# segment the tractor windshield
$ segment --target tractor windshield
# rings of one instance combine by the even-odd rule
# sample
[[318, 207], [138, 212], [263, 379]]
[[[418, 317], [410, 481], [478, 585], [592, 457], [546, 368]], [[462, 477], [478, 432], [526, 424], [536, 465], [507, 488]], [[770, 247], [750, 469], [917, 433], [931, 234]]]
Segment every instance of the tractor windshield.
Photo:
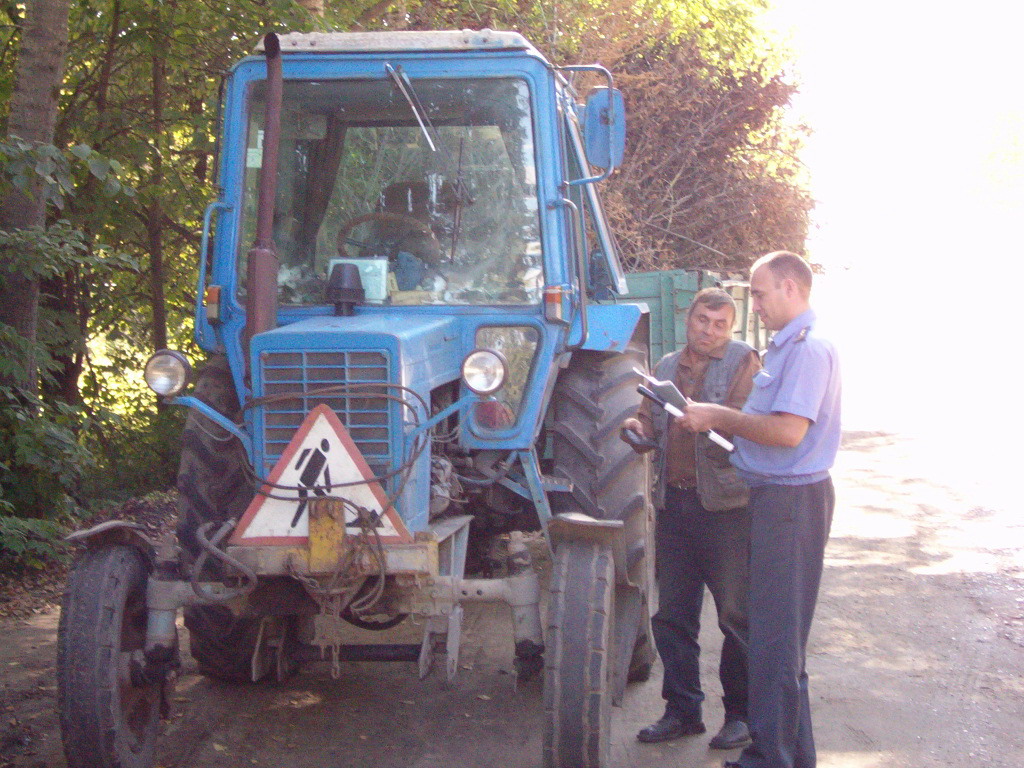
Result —
[[[383, 80], [285, 81], [273, 238], [281, 264], [278, 281], [281, 305], [324, 305], [326, 283], [333, 266], [348, 261], [358, 265], [368, 302], [399, 304], [527, 304], [539, 302], [543, 283], [536, 179], [529, 93], [525, 81], [508, 78], [468, 79], [405, 79], [404, 74]], [[238, 250], [240, 289], [244, 293], [245, 257], [254, 240], [263, 131], [265, 83], [258, 82], [250, 94], [244, 182], [243, 228]]]

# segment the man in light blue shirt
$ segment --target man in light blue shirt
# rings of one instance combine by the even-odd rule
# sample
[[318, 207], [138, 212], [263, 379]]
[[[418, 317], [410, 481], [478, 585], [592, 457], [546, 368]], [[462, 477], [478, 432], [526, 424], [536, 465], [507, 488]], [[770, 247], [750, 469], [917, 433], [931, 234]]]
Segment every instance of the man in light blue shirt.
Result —
[[840, 443], [840, 378], [838, 357], [832, 344], [815, 334], [815, 316], [809, 302], [813, 274], [805, 261], [795, 254], [779, 250], [757, 260], [751, 271], [752, 304], [767, 329], [775, 332], [743, 411], [701, 402], [690, 405], [678, 424], [698, 432], [717, 428], [735, 435], [736, 450], [731, 460], [750, 487], [751, 541], [749, 631], [749, 723], [752, 741], [736, 762], [726, 761], [725, 768], [813, 768], [816, 764], [805, 664], [807, 642], [821, 578], [824, 551], [834, 510], [834, 491], [829, 473]]

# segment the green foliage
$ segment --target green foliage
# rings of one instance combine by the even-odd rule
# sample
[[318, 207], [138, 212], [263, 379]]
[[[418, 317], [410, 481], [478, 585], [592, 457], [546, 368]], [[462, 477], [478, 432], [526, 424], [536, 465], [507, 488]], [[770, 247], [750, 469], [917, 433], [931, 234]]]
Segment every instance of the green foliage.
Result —
[[676, 45], [685, 40], [695, 41], [703, 57], [714, 69], [738, 73], [756, 69], [764, 60], [771, 60], [773, 68], [779, 64], [772, 52], [778, 48], [758, 26], [757, 17], [770, 5], [766, 0], [656, 0], [642, 0], [635, 5], [638, 18], [664, 19], [669, 21], [672, 31], [664, 40]]
[[31, 227], [14, 231], [0, 230], [0, 249], [4, 254], [4, 258], [0, 263], [0, 275], [15, 273], [39, 279], [51, 278], [77, 268], [105, 271], [117, 269], [137, 269], [138, 265], [135, 259], [125, 254], [117, 253], [103, 246], [90, 247], [84, 234], [63, 219], [47, 226]]
[[79, 443], [78, 432], [83, 426], [83, 415], [79, 410], [63, 404], [48, 405], [22, 392], [0, 386], [0, 504], [6, 512], [19, 517], [56, 520], [65, 519], [80, 511], [74, 492], [83, 473], [93, 462], [91, 454]]
[[[96, 275], [108, 274], [115, 270], [138, 269], [135, 260], [126, 254], [115, 253], [104, 247], [90, 248], [83, 233], [63, 219], [48, 226], [9, 231], [0, 230], [0, 280], [15, 275], [44, 280], [72, 271], [86, 269]], [[40, 378], [45, 382], [52, 381], [55, 367], [54, 354], [73, 342], [62, 329], [70, 320], [59, 313], [44, 315], [42, 326], [49, 333], [40, 333], [38, 341], [28, 341], [0, 323], [0, 381], [25, 381], [30, 360], [38, 367]], [[21, 398], [35, 398], [35, 392], [20, 392]]]
[[108, 410], [96, 415], [87, 440], [96, 460], [94, 469], [86, 473], [79, 488], [90, 509], [99, 509], [143, 494], [164, 492], [174, 487], [181, 447], [181, 435], [187, 410], [183, 408], [153, 409], [150, 403], [137, 403], [138, 407], [134, 413], [119, 414]]
[[[84, 408], [47, 397], [25, 387], [31, 368], [37, 369], [44, 391], [54, 383], [59, 367], [58, 358], [78, 342], [69, 313], [50, 310], [40, 313], [39, 332], [34, 340], [21, 335], [13, 327], [0, 323], [0, 381], [8, 383], [0, 387], [0, 514], [0, 559], [27, 567], [40, 567], [45, 559], [58, 556], [61, 550], [57, 539], [62, 530], [58, 521], [73, 521], [81, 512], [79, 484], [95, 462], [82, 437], [90, 431], [90, 420]], [[123, 167], [85, 145], [78, 145], [65, 152], [51, 145], [35, 145], [14, 137], [0, 142], [0, 193], [29, 194], [38, 187], [48, 205], [61, 211], [87, 178], [103, 183], [100, 191], [107, 196], [121, 193], [130, 198], [132, 192], [117, 178]], [[20, 277], [46, 285], [68, 273], [85, 272], [100, 276], [138, 268], [134, 258], [91, 243], [87, 235], [64, 218], [44, 225], [10, 231], [0, 230], [0, 280]]]
[[122, 184], [118, 177], [123, 169], [119, 162], [103, 156], [85, 144], [78, 144], [66, 152], [51, 144], [36, 144], [17, 137], [9, 137], [0, 143], [0, 179], [25, 195], [31, 195], [35, 185], [41, 182], [41, 190], [44, 201], [60, 210], [64, 208], [67, 196], [73, 194], [76, 188], [75, 175], [76, 165], [80, 164], [97, 180], [103, 182], [102, 192], [109, 197], [122, 193], [130, 197], [134, 195], [134, 190]]
[[61, 540], [65, 532], [64, 527], [52, 521], [22, 518], [0, 513], [0, 566], [5, 567], [9, 564], [37, 569], [42, 569], [50, 560], [65, 560], [67, 556], [67, 545]]

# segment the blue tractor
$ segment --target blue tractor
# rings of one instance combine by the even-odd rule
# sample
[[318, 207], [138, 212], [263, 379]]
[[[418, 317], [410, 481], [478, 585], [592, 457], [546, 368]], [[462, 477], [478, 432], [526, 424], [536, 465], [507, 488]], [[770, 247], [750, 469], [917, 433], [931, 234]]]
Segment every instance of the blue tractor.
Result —
[[[621, 160], [624, 143], [623, 102], [603, 67], [554, 67], [519, 33], [484, 31], [286, 34], [266, 36], [257, 54], [238, 63], [225, 79], [218, 197], [205, 211], [195, 335], [210, 357], [190, 390], [191, 369], [180, 352], [160, 351], [146, 365], [147, 383], [165, 400], [189, 407], [180, 466], [178, 537], [154, 542], [128, 523], [114, 521], [72, 535], [82, 547], [69, 581], [60, 626], [58, 670], [63, 735], [69, 766], [150, 767], [160, 717], [179, 667], [176, 618], [183, 609], [192, 653], [202, 674], [237, 681], [283, 678], [302, 661], [326, 660], [336, 676], [342, 660], [409, 660], [425, 675], [441, 657], [448, 677], [456, 674], [464, 604], [497, 600], [510, 605], [510, 654], [521, 677], [544, 674], [544, 765], [553, 768], [603, 767], [608, 763], [610, 710], [629, 680], [645, 679], [655, 658], [650, 629], [653, 564], [649, 463], [619, 439], [619, 425], [639, 407], [637, 371], [647, 370], [648, 322], [644, 305], [613, 303], [627, 287], [596, 187]], [[599, 82], [581, 104], [571, 83], [582, 74]], [[353, 628], [375, 630], [381, 642], [353, 642]], [[411, 626], [406, 617], [418, 617], [415, 642], [393, 641]], [[550, 579], [533, 565], [550, 557]]]

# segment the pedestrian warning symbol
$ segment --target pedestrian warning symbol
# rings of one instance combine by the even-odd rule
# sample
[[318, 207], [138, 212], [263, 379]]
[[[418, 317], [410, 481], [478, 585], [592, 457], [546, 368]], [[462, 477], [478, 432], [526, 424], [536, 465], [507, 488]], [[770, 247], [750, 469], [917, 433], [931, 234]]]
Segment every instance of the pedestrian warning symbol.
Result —
[[[346, 484], [358, 480], [369, 480], [373, 474], [355, 443], [334, 412], [327, 405], [319, 405], [309, 413], [285, 450], [269, 477], [242, 517], [231, 538], [232, 544], [297, 545], [309, 536], [308, 503], [316, 497], [330, 495], [342, 497], [374, 513], [377, 530], [383, 540], [407, 541], [411, 538], [402, 520], [390, 505], [382, 487], [375, 480], [350, 486]], [[356, 534], [355, 510], [346, 513], [347, 529]]]

